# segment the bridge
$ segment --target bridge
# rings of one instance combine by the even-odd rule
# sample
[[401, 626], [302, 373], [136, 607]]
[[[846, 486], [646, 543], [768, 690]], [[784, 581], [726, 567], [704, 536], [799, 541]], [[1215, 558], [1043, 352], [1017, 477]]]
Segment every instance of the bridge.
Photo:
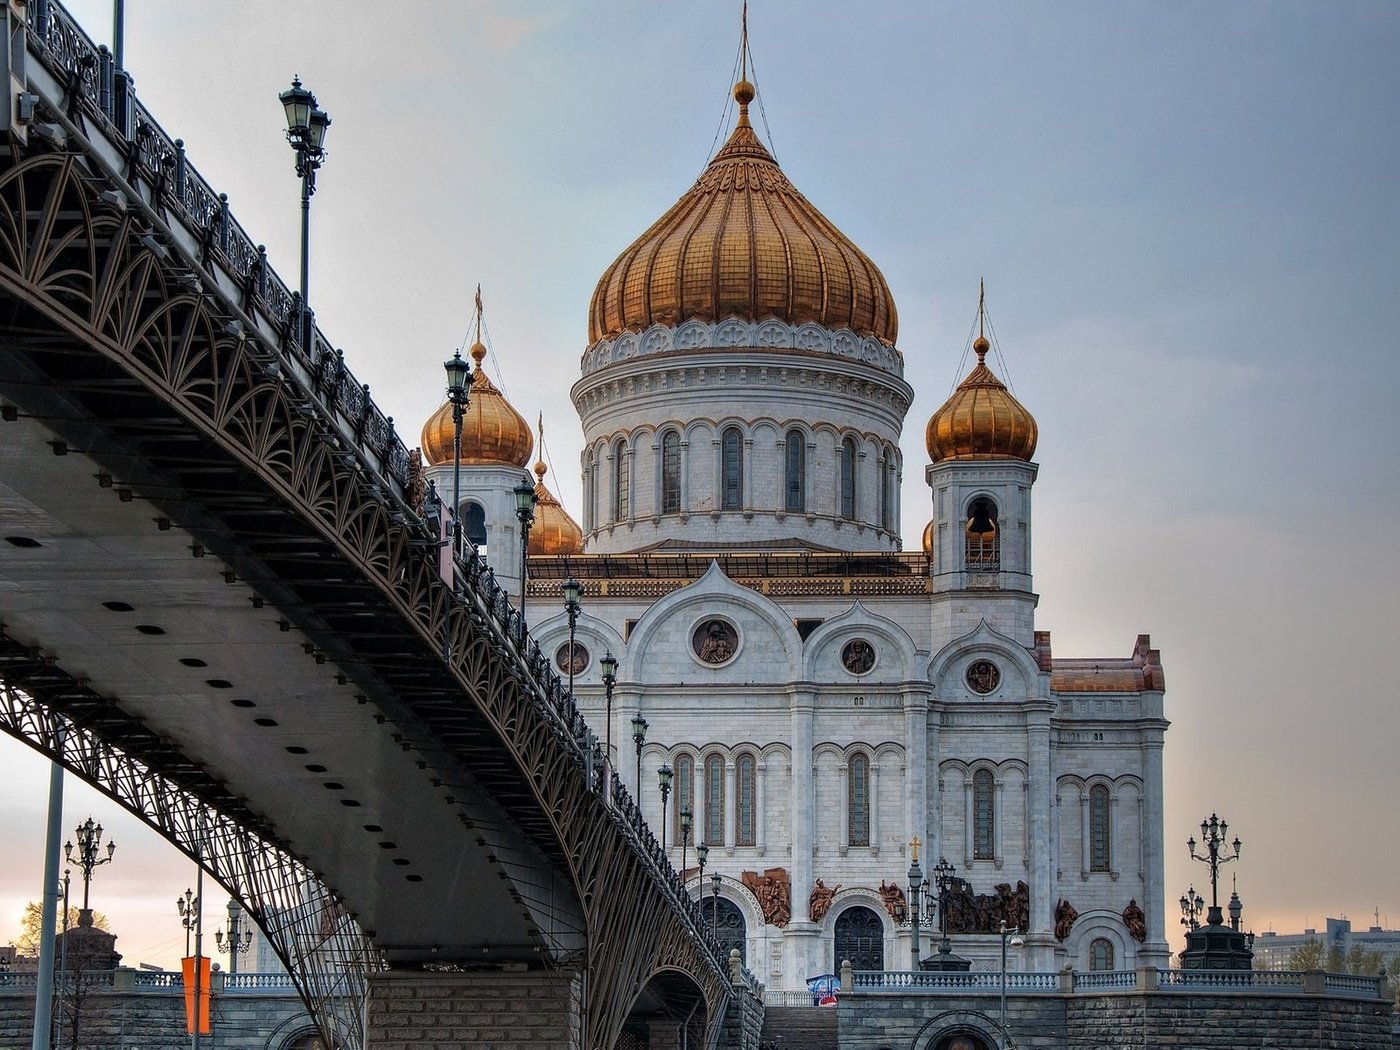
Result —
[[623, 786], [608, 772], [570, 696], [479, 559], [445, 552], [443, 519], [408, 448], [227, 206], [135, 96], [130, 78], [54, 0], [6, 0], [0, 192], [0, 725], [120, 802], [201, 865], [242, 903], [273, 943], [330, 1047], [412, 1046], [397, 1009], [406, 998], [446, 1042], [466, 1003], [526, 995], [568, 1046], [613, 1047], [624, 1028], [681, 1031], [713, 1047], [757, 1009], [753, 982], [723, 957]]

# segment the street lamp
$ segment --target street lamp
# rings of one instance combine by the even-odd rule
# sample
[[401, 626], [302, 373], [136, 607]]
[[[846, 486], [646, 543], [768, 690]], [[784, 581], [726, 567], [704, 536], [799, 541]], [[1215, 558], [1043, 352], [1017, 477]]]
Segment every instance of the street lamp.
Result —
[[568, 689], [571, 697], [574, 689], [575, 662], [575, 638], [577, 621], [581, 608], [582, 584], [570, 574], [563, 582], [561, 586], [569, 627], [568, 664]]
[[720, 873], [716, 872], [711, 874], [712, 896], [712, 939], [718, 942], [717, 931], [718, 900], [722, 879]]
[[325, 160], [324, 139], [331, 120], [326, 112], [318, 108], [314, 93], [303, 87], [299, 77], [294, 77], [291, 88], [280, 93], [279, 98], [284, 107], [287, 124], [287, 138], [296, 155], [296, 173], [302, 180], [301, 203], [302, 216], [300, 285], [301, 309], [301, 334], [303, 351], [309, 354], [311, 349], [311, 315], [308, 306], [309, 264], [309, 222], [310, 198], [314, 194], [316, 173]]
[[946, 927], [946, 897], [947, 891], [952, 882], [956, 870], [954, 866], [941, 857], [938, 863], [931, 868], [932, 879], [937, 889], [937, 895], [941, 937], [940, 954], [947, 955], [950, 950], [949, 940]]
[[76, 853], [72, 839], [65, 843], [65, 855], [68, 862], [81, 868], [83, 879], [83, 904], [79, 917], [79, 926], [92, 926], [92, 916], [89, 907], [89, 897], [90, 883], [94, 869], [104, 864], [110, 863], [115, 850], [115, 843], [109, 839], [105, 857], [100, 856], [103, 827], [90, 817], [75, 830], [77, 840]]
[[1204, 899], [1196, 892], [1193, 885], [1188, 888], [1187, 893], [1180, 898], [1179, 902], [1182, 912], [1181, 925], [1192, 931], [1198, 929], [1200, 925], [1200, 918], [1204, 911], [1205, 905]]
[[680, 811], [679, 825], [681, 834], [682, 850], [682, 857], [681, 872], [683, 877], [686, 870], [687, 847], [693, 825], [692, 812], [689, 800], [682, 804]]
[[919, 927], [920, 923], [919, 906], [924, 882], [923, 873], [919, 863], [919, 850], [921, 843], [916, 835], [910, 842], [912, 861], [908, 870], [909, 888], [909, 907], [911, 919], [911, 937], [912, 969], [916, 971], [920, 969]]
[[611, 768], [612, 755], [611, 748], [611, 711], [617, 675], [618, 661], [608, 648], [600, 661], [600, 672], [605, 691], [605, 767]]
[[252, 930], [241, 927], [241, 910], [235, 901], [230, 900], [227, 907], [228, 919], [228, 930], [227, 934], [221, 929], [217, 929], [214, 934], [217, 948], [220, 952], [226, 952], [229, 956], [229, 972], [235, 975], [238, 971], [238, 957], [248, 952], [252, 939]]
[[640, 775], [642, 752], [649, 724], [645, 718], [638, 714], [632, 718], [632, 737], [636, 750], [636, 778], [635, 782], [638, 794], [638, 801], [640, 801], [641, 780]]
[[1011, 1038], [1007, 1029], [1006, 1010], [1007, 960], [1008, 939], [1012, 947], [1021, 948], [1026, 944], [1019, 928], [1009, 928], [1003, 918], [998, 926], [1001, 940], [1000, 1005], [1000, 1025], [1003, 1050], [1014, 1048], [1014, 1042]]
[[177, 912], [180, 916], [181, 924], [185, 932], [185, 957], [190, 956], [190, 938], [198, 923], [200, 907], [200, 900], [191, 889], [187, 888], [186, 893], [176, 899]]
[[661, 796], [661, 848], [664, 855], [666, 849], [667, 805], [672, 785], [673, 771], [670, 765], [663, 763], [657, 770], [658, 774], [659, 788]]
[[525, 619], [525, 600], [527, 571], [528, 543], [530, 528], [534, 521], [534, 511], [537, 500], [535, 486], [526, 475], [513, 490], [517, 517], [520, 523], [521, 554], [520, 559], [520, 600], [519, 607], [521, 638], [522, 646], [524, 641], [526, 624]]
[[460, 487], [461, 443], [464, 412], [469, 403], [469, 394], [473, 379], [471, 368], [457, 349], [452, 358], [443, 363], [447, 378], [447, 396], [451, 405], [454, 428], [453, 516], [453, 531], [452, 538], [454, 555], [461, 556]]
[[[1196, 841], [1194, 837], [1187, 839], [1190, 858], [1207, 864], [1212, 888], [1211, 906], [1207, 914], [1207, 924], [1220, 926], [1223, 922], [1223, 913], [1218, 902], [1218, 870], [1226, 864], [1239, 859], [1242, 844], [1237, 836], [1232, 843], [1227, 843], [1228, 824], [1212, 813], [1211, 817], [1201, 823], [1202, 844], [1207, 851], [1203, 854], [1196, 854]], [[1233, 854], [1227, 852], [1227, 847], [1233, 849]]]
[[698, 870], [698, 875], [699, 893], [703, 897], [703, 884], [705, 868], [707, 863], [709, 851], [708, 844], [703, 842], [697, 845], [696, 850]]

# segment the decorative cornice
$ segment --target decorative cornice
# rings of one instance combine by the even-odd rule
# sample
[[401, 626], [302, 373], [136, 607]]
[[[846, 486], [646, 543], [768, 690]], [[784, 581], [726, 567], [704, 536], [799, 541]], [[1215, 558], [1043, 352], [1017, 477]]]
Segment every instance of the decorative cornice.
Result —
[[674, 352], [713, 349], [785, 350], [827, 355], [862, 363], [901, 378], [904, 373], [903, 356], [897, 348], [874, 337], [863, 337], [847, 328], [831, 330], [811, 322], [795, 325], [774, 319], [755, 323], [732, 318], [716, 322], [691, 320], [674, 327], [655, 324], [639, 332], [625, 332], [617, 336], [598, 340], [582, 356], [581, 371], [584, 376], [604, 367], [637, 358]]

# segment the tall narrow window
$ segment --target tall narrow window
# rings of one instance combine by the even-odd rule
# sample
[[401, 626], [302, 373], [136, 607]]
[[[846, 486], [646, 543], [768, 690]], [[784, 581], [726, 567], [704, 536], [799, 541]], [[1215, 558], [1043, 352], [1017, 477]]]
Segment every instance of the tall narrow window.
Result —
[[966, 564], [968, 569], [976, 571], [997, 571], [999, 567], [999, 543], [998, 510], [994, 501], [986, 497], [978, 497], [969, 504], [965, 533]]
[[1090, 870], [1098, 872], [1110, 871], [1110, 796], [1108, 788], [1102, 785], [1096, 785], [1089, 790], [1089, 836]]
[[995, 859], [995, 846], [994, 779], [992, 773], [986, 769], [980, 769], [973, 776], [974, 859]]
[[474, 501], [468, 501], [464, 507], [464, 527], [466, 538], [480, 549], [485, 549], [487, 542], [486, 518], [484, 508]]
[[723, 431], [721, 442], [721, 509], [728, 510], [741, 509], [743, 500], [743, 473], [742, 434], [738, 427], [730, 427]]
[[848, 437], [842, 442], [840, 456], [840, 516], [846, 520], [856, 520], [856, 479], [855, 475], [857, 451], [855, 439]]
[[616, 524], [624, 521], [630, 516], [630, 490], [631, 486], [630, 461], [625, 440], [620, 439], [614, 444], [613, 468], [612, 518]]
[[736, 760], [736, 814], [735, 845], [740, 846], [753, 846], [755, 842], [756, 815], [755, 806], [755, 760], [753, 754], [743, 753]]
[[674, 765], [675, 820], [674, 841], [678, 842], [687, 841], [681, 826], [681, 812], [688, 808], [694, 815], [694, 760], [688, 755], [681, 755], [676, 758]]
[[894, 468], [892, 450], [886, 447], [881, 465], [880, 490], [880, 511], [882, 527], [888, 531], [893, 531], [893, 520], [891, 487], [891, 476]]
[[869, 793], [870, 777], [869, 759], [863, 754], [856, 754], [851, 757], [848, 764], [848, 821], [850, 846], [870, 846], [870, 797]]
[[1090, 971], [1110, 971], [1114, 969], [1114, 945], [1108, 940], [1101, 937], [1092, 941], [1090, 945]]
[[801, 512], [805, 510], [805, 455], [806, 449], [804, 436], [800, 430], [793, 429], [787, 433], [785, 441], [785, 496], [784, 507], [787, 512]]
[[717, 755], [711, 755], [704, 762], [704, 841], [708, 846], [724, 845], [724, 775], [723, 760]]
[[592, 531], [596, 518], [597, 450], [590, 449], [585, 453], [584, 468], [584, 497], [583, 502], [584, 518], [583, 527], [585, 532]]
[[679, 433], [673, 430], [667, 430], [663, 436], [661, 442], [661, 510], [663, 514], [680, 512], [681, 507], [681, 443]]

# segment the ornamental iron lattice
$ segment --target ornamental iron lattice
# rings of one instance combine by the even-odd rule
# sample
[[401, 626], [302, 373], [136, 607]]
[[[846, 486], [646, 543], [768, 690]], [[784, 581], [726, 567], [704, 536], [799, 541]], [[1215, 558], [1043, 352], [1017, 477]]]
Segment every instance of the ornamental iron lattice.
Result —
[[838, 915], [834, 927], [834, 939], [835, 961], [838, 968], [843, 961], [849, 961], [853, 970], [874, 971], [884, 970], [884, 924], [874, 911], [864, 906], [852, 906]]

